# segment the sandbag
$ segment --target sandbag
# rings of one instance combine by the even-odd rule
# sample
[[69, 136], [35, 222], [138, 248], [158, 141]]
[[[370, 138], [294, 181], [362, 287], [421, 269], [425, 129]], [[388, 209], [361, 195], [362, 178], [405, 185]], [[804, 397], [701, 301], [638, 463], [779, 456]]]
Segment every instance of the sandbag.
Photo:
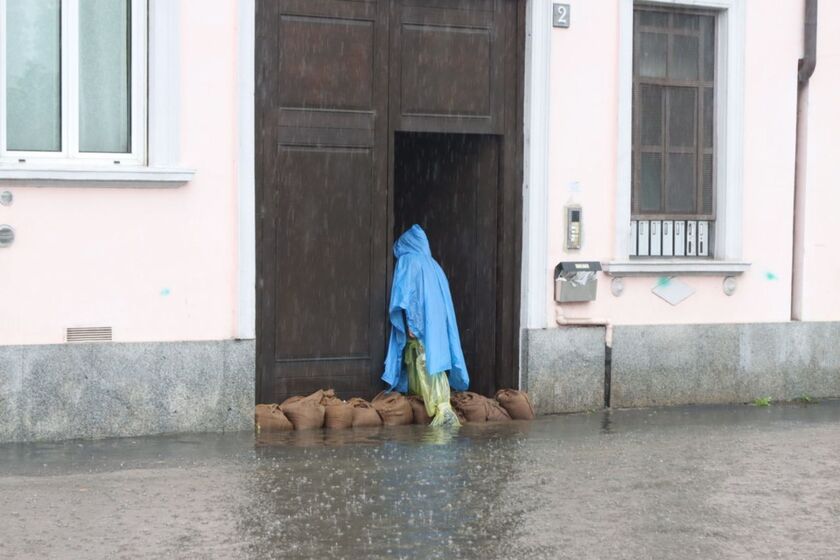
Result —
[[324, 428], [343, 429], [352, 427], [353, 423], [354, 408], [351, 404], [344, 402], [334, 397], [325, 407], [325, 415]]
[[382, 420], [379, 414], [372, 404], [360, 398], [352, 398], [347, 402], [353, 408], [352, 427], [356, 428], [373, 427], [377, 427], [382, 425]]
[[320, 403], [325, 407], [325, 420], [324, 427], [334, 429], [344, 429], [352, 427], [353, 415], [353, 406], [337, 397], [333, 389], [326, 389], [323, 393]]
[[300, 396], [292, 396], [283, 401], [279, 406], [282, 408], [290, 404], [297, 402], [302, 401], [304, 397]]
[[455, 400], [451, 398], [450, 401], [450, 405], [452, 410], [456, 415], [458, 420], [462, 425], [467, 423], [466, 417], [464, 416], [463, 412], [456, 408], [457, 404]]
[[408, 400], [401, 394], [397, 392], [388, 392], [382, 391], [370, 402], [382, 418], [383, 424], [392, 426], [397, 425], [406, 425], [413, 423], [413, 414], [411, 406]]
[[[302, 398], [303, 401], [310, 401], [314, 402], [318, 404], [322, 404], [322, 402], [325, 396], [325, 390], [318, 390], [313, 393], [309, 395]], [[334, 392], [330, 391], [331, 395], [334, 396]]]
[[485, 405], [487, 412], [487, 422], [510, 421], [511, 419], [510, 414], [494, 399], [489, 399], [485, 399]]
[[283, 401], [280, 405], [281, 408], [292, 403], [303, 401], [311, 401], [320, 404], [325, 404], [321, 401], [324, 401], [327, 395], [334, 397], [334, 392], [330, 390], [326, 392], [322, 390], [319, 390], [307, 396], [293, 396]]
[[280, 407], [284, 413], [294, 426], [295, 430], [301, 430], [321, 428], [324, 424], [325, 412], [325, 407], [320, 404], [320, 397], [316, 400], [307, 397], [289, 402], [290, 399], [284, 402]]
[[452, 398], [455, 408], [461, 412], [468, 422], [474, 423], [487, 421], [487, 408], [485, 402], [488, 398], [473, 392], [465, 391], [463, 392], [457, 392], [453, 393]]
[[[320, 404], [327, 406], [344, 402], [339, 398], [335, 395], [335, 391], [332, 389], [328, 389], [321, 392]], [[309, 396], [312, 397], [317, 394], [317, 392]]]
[[496, 393], [495, 398], [499, 403], [509, 414], [512, 419], [517, 420], [532, 420], [535, 416], [533, 409], [526, 393], [513, 389], [502, 389]]
[[431, 418], [427, 412], [425, 403], [422, 397], [417, 395], [409, 395], [407, 398], [412, 409], [413, 419], [414, 424], [428, 425], [431, 421]]
[[277, 404], [262, 404], [256, 405], [255, 412], [255, 424], [258, 432], [289, 431], [294, 429], [293, 425]]

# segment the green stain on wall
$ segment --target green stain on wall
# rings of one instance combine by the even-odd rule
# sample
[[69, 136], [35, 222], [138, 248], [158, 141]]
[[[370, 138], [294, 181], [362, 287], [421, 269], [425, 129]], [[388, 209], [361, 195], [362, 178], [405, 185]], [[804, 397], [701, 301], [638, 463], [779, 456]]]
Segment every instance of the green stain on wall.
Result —
[[773, 281], [778, 280], [778, 276], [774, 273], [769, 271], [765, 273], [765, 276], [768, 281]]

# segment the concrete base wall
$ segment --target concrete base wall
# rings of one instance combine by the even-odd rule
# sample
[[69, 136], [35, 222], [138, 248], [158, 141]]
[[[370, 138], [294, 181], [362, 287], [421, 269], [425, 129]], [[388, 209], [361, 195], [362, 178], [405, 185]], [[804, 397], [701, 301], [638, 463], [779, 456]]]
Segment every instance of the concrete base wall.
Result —
[[815, 397], [840, 397], [840, 323], [792, 322], [778, 323], [712, 325], [628, 326], [614, 327], [612, 365], [612, 407], [630, 407], [706, 403], [732, 403], [749, 402], [761, 397], [770, 397], [776, 400], [791, 400], [804, 395]]
[[[816, 398], [840, 397], [840, 322], [790, 322], [784, 323], [631, 326], [614, 326], [611, 360], [611, 406], [617, 408], [691, 404], [742, 403], [765, 397], [777, 400], [792, 400], [805, 395]], [[539, 414], [583, 411], [602, 407], [605, 375], [604, 328], [562, 328], [524, 331], [523, 337], [522, 380]]]
[[29, 346], [0, 346], [0, 442], [97, 438], [183, 432], [251, 430], [253, 423], [255, 365], [255, 347], [253, 341], [226, 340], [201, 342], [117, 343], [73, 344]]
[[[68, 344], [39, 346], [0, 346], [0, 442], [98, 438], [184, 432], [247, 430], [252, 428], [255, 370], [255, 342], [226, 340], [201, 342]], [[784, 401], [807, 395], [817, 398], [840, 397], [840, 323], [806, 323], [639, 326], [616, 326], [613, 331], [611, 401], [612, 407], [636, 407], [704, 403], [746, 403], [762, 396]], [[524, 331], [522, 343], [522, 382], [539, 414], [597, 410], [604, 406], [605, 355], [604, 327], [567, 327]]]
[[528, 330], [524, 332], [522, 347], [523, 389], [527, 390], [536, 412], [540, 414], [571, 412], [603, 408], [604, 396], [605, 329], [601, 327], [565, 327], [560, 329]]

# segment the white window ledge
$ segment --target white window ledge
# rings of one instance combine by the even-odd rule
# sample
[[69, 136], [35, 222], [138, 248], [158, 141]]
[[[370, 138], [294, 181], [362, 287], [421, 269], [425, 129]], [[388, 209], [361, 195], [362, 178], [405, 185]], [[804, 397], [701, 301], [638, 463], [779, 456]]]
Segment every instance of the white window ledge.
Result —
[[675, 260], [645, 259], [643, 260], [613, 261], [603, 265], [603, 271], [612, 276], [630, 276], [653, 275], [709, 275], [728, 276], [741, 274], [749, 269], [751, 263], [740, 261], [688, 260]]
[[177, 167], [149, 167], [127, 166], [123, 168], [111, 167], [106, 168], [91, 166], [42, 166], [38, 167], [0, 166], [0, 181], [11, 181], [32, 182], [38, 185], [61, 186], [82, 186], [86, 183], [92, 186], [139, 187], [157, 187], [178, 186], [189, 182], [195, 175], [195, 170]]

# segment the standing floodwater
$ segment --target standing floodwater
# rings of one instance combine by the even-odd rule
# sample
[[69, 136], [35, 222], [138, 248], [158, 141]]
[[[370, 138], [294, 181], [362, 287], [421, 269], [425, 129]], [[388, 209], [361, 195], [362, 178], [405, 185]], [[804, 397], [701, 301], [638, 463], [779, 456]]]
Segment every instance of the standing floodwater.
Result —
[[0, 557], [5, 558], [624, 558], [840, 558], [840, 401], [810, 406], [725, 407], [622, 411], [542, 418], [533, 422], [464, 427], [454, 435], [419, 426], [365, 430], [294, 432], [256, 443], [251, 434], [173, 436], [101, 441], [0, 446]]

